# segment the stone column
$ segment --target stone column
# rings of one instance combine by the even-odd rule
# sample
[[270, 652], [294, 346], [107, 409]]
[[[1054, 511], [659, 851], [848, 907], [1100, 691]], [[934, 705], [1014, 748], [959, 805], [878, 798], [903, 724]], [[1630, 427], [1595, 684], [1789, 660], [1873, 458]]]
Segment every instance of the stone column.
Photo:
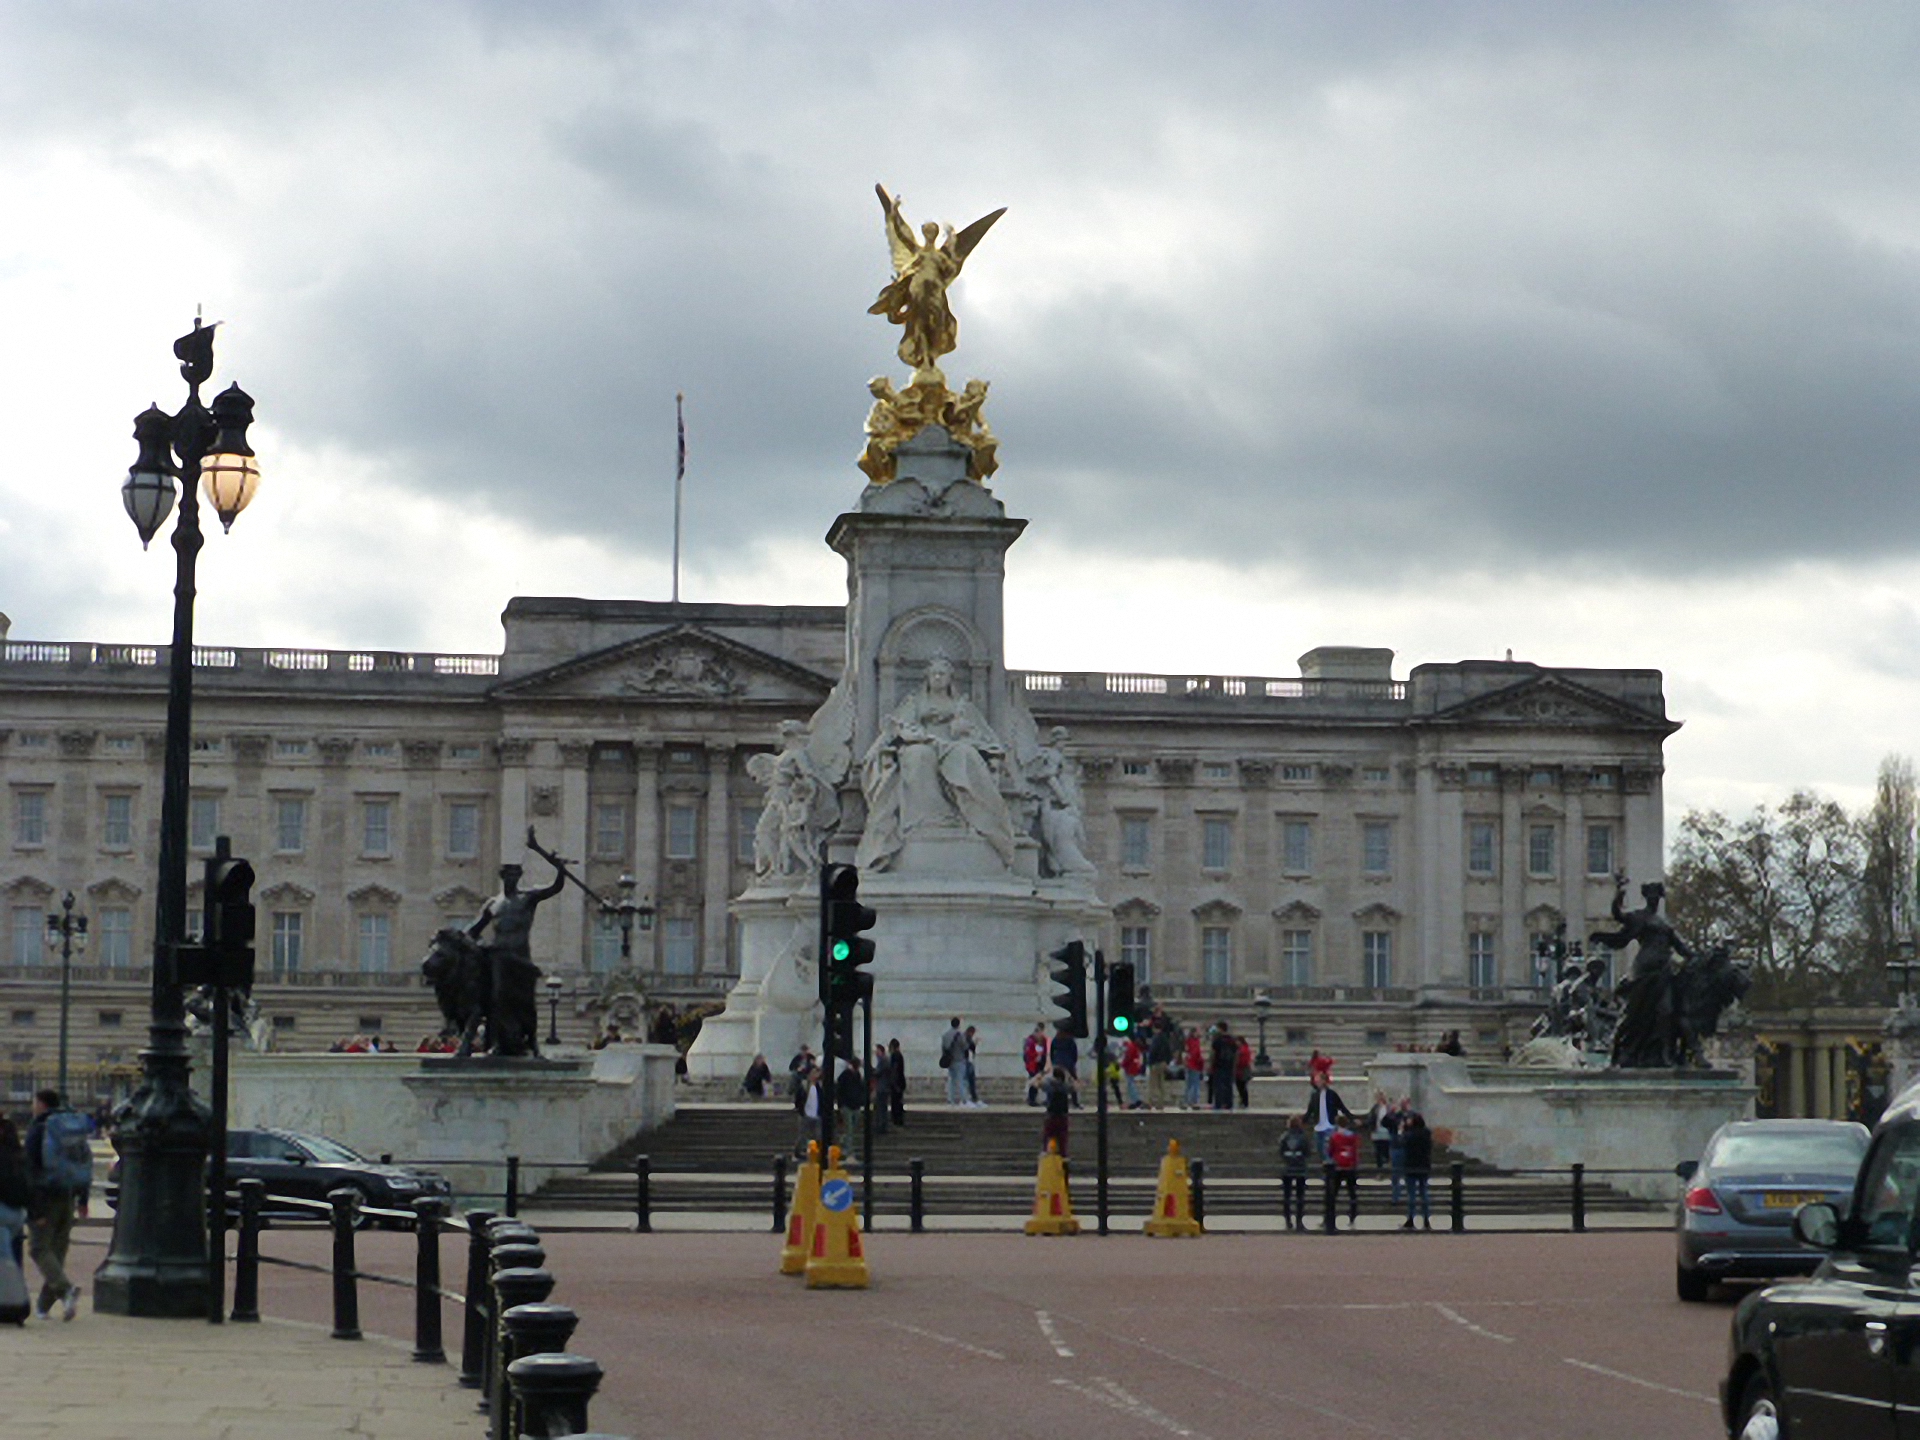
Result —
[[1829, 1118], [1833, 1112], [1832, 1058], [1830, 1047], [1816, 1041], [1807, 1048], [1812, 1084], [1811, 1107], [1808, 1113], [1811, 1118]]
[[[660, 899], [663, 894], [660, 779], [661, 749], [660, 744], [636, 741], [633, 748], [634, 788], [632, 873], [637, 881], [636, 899]], [[634, 969], [643, 973], [656, 968], [661, 924], [657, 918], [651, 930], [643, 932], [636, 927], [632, 937]]]
[[499, 823], [494, 856], [490, 858], [489, 869], [497, 868], [503, 856], [522, 852], [528, 821], [528, 764], [535, 742], [527, 737], [511, 736], [502, 738], [497, 745], [500, 769], [498, 804]]
[[1419, 918], [1416, 939], [1418, 951], [1407, 973], [1407, 981], [1420, 987], [1465, 984], [1462, 918], [1465, 908], [1463, 772], [1456, 765], [1421, 765], [1416, 772], [1411, 836], [1416, 848], [1414, 907]]
[[1499, 880], [1503, 926], [1511, 922], [1520, 936], [1526, 937], [1526, 970], [1521, 983], [1530, 985], [1534, 979], [1534, 967], [1525, 906], [1525, 885], [1527, 857], [1525, 828], [1522, 815], [1522, 790], [1526, 777], [1526, 769], [1523, 763], [1501, 765], [1500, 875]]
[[[561, 801], [557, 844], [546, 842], [557, 853], [577, 861], [588, 854], [589, 801], [589, 768], [592, 752], [592, 741], [570, 738], [559, 743]], [[573, 886], [555, 898], [559, 922], [558, 937], [546, 963], [570, 969], [584, 965], [587, 907], [592, 903]]]
[[703, 877], [703, 923], [701, 970], [705, 973], [721, 973], [731, 970], [727, 947], [732, 835], [732, 770], [734, 747], [728, 744], [713, 744], [708, 747], [709, 781], [706, 799], [706, 821], [704, 839], [705, 863]]
[[1562, 894], [1561, 907], [1568, 920], [1569, 939], [1583, 937], [1591, 927], [1587, 907], [1587, 858], [1583, 782], [1576, 782], [1571, 775], [1563, 775], [1563, 795], [1564, 805], [1561, 888]]
[[1664, 877], [1663, 801], [1659, 766], [1623, 766], [1623, 808], [1622, 865], [1636, 884]]

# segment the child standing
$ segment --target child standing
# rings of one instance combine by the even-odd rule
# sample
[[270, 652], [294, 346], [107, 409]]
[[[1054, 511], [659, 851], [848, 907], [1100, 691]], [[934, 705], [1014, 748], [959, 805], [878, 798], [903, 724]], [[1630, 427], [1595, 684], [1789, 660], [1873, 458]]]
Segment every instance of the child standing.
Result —
[[1288, 1231], [1304, 1231], [1308, 1162], [1312, 1147], [1300, 1115], [1289, 1115], [1288, 1124], [1280, 1139], [1283, 1214]]
[[1338, 1195], [1343, 1186], [1347, 1191], [1349, 1229], [1357, 1228], [1357, 1184], [1360, 1150], [1360, 1138], [1355, 1127], [1356, 1122], [1350, 1114], [1343, 1113], [1327, 1141], [1328, 1158], [1333, 1167], [1333, 1192], [1329, 1202], [1329, 1214], [1337, 1204]]

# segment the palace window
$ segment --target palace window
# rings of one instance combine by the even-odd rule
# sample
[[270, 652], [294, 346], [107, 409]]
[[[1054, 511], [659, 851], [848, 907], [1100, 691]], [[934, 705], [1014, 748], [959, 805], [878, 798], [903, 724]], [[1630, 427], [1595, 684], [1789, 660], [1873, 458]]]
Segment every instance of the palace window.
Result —
[[1231, 780], [1233, 776], [1233, 768], [1230, 764], [1218, 762], [1207, 762], [1202, 767], [1203, 778], [1210, 780]]
[[1315, 778], [1316, 768], [1313, 764], [1296, 764], [1283, 764], [1280, 768], [1280, 777], [1283, 781], [1294, 782], [1310, 782]]
[[44, 919], [42, 911], [35, 906], [15, 906], [11, 913], [11, 963], [17, 968], [31, 968], [41, 964]]
[[1368, 930], [1362, 933], [1363, 951], [1363, 985], [1370, 989], [1388, 989], [1393, 983], [1392, 933], [1387, 931]]
[[1528, 872], [1531, 877], [1551, 878], [1556, 872], [1556, 828], [1551, 825], [1531, 825], [1528, 831]]
[[666, 807], [665, 857], [674, 860], [691, 860], [697, 858], [699, 834], [699, 813], [697, 808], [690, 804], [673, 803]]
[[1497, 874], [1497, 826], [1491, 821], [1473, 821], [1468, 823], [1467, 868], [1469, 874], [1479, 877], [1491, 877]]
[[309, 749], [309, 742], [304, 739], [280, 739], [275, 742], [274, 750], [277, 758], [294, 758], [307, 756]]
[[1210, 870], [1225, 870], [1231, 865], [1232, 835], [1232, 821], [1226, 817], [1202, 817], [1202, 868]]
[[363, 912], [357, 918], [357, 936], [358, 968], [365, 973], [384, 973], [392, 969], [392, 918], [384, 912]]
[[698, 921], [691, 917], [669, 917], [664, 922], [662, 935], [663, 943], [663, 965], [665, 973], [672, 975], [692, 975], [698, 972]]
[[1586, 839], [1586, 873], [1590, 876], [1609, 876], [1616, 870], [1613, 826], [1605, 824], [1595, 824], [1587, 826]]
[[611, 972], [619, 968], [622, 957], [622, 936], [618, 915], [598, 911], [594, 917], [590, 940], [590, 968], [597, 973]]
[[597, 859], [624, 859], [627, 853], [627, 807], [623, 801], [600, 801], [594, 805], [592, 852]]
[[362, 852], [364, 856], [383, 857], [392, 855], [392, 801], [384, 799], [371, 799], [363, 801], [362, 814]]
[[1310, 821], [1301, 818], [1282, 821], [1282, 867], [1284, 872], [1291, 875], [1306, 875], [1312, 872], [1312, 827]]
[[1224, 987], [1232, 984], [1232, 930], [1226, 926], [1204, 926], [1201, 933], [1201, 950], [1203, 982], [1209, 986]]
[[133, 795], [124, 793], [103, 795], [102, 830], [102, 847], [111, 850], [127, 850], [133, 847]]
[[304, 797], [281, 796], [274, 799], [275, 851], [282, 853], [299, 853], [305, 850], [305, 823], [307, 816], [307, 803]]
[[481, 842], [481, 804], [477, 801], [450, 801], [447, 812], [447, 854], [450, 859], [472, 859], [479, 857]]
[[1142, 925], [1120, 927], [1120, 960], [1135, 966], [1136, 982], [1142, 984], [1150, 982], [1151, 956], [1150, 927]]
[[1472, 931], [1467, 938], [1468, 983], [1474, 989], [1492, 989], [1501, 985], [1495, 935], [1486, 931]]
[[1388, 783], [1391, 778], [1391, 768], [1386, 766], [1363, 766], [1361, 772], [1363, 783], [1376, 784]]
[[1373, 876], [1387, 875], [1391, 870], [1391, 823], [1382, 821], [1370, 821], [1362, 824], [1362, 869], [1365, 874]]
[[1151, 766], [1149, 762], [1142, 760], [1123, 760], [1121, 767], [1122, 776], [1133, 777], [1145, 777], [1151, 774]]
[[99, 963], [109, 968], [122, 969], [131, 967], [132, 961], [133, 918], [130, 908], [122, 906], [107, 906], [98, 911], [96, 925]]
[[738, 865], [751, 865], [755, 863], [755, 844], [757, 831], [764, 807], [757, 804], [739, 806], [736, 813], [734, 860]]
[[189, 799], [189, 847], [196, 850], [211, 850], [220, 831], [220, 804], [218, 796], [206, 795], [194, 795]]
[[19, 790], [14, 792], [14, 842], [19, 847], [40, 847], [46, 843], [47, 792], [38, 790]]
[[449, 745], [448, 758], [453, 761], [474, 762], [482, 759], [482, 748], [478, 743], [465, 742]]
[[1529, 771], [1528, 784], [1530, 788], [1541, 789], [1550, 789], [1557, 788], [1559, 784], [1559, 771], [1551, 768], [1535, 768]]
[[1149, 816], [1129, 815], [1121, 817], [1121, 864], [1126, 869], [1147, 869], [1150, 865], [1151, 822]]
[[1466, 771], [1466, 782], [1469, 786], [1480, 787], [1498, 787], [1500, 779], [1498, 765], [1470, 765]]
[[1291, 987], [1305, 987], [1313, 984], [1312, 931], [1305, 929], [1291, 929], [1283, 931], [1281, 939], [1282, 983]]
[[300, 973], [304, 936], [304, 915], [296, 911], [278, 911], [273, 913], [271, 921], [271, 970], [275, 980]]

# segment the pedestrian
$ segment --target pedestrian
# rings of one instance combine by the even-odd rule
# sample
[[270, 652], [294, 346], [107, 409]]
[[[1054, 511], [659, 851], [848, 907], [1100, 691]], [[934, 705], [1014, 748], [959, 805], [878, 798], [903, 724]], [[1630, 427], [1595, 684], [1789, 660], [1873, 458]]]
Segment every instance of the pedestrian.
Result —
[[751, 1099], [765, 1099], [771, 1082], [770, 1066], [764, 1054], [756, 1054], [742, 1081], [741, 1089]]
[[1283, 1217], [1288, 1231], [1304, 1231], [1308, 1162], [1312, 1147], [1300, 1115], [1291, 1115], [1280, 1140], [1282, 1183]]
[[1168, 1102], [1168, 1085], [1169, 1073], [1175, 1052], [1171, 1025], [1156, 1023], [1150, 1027], [1146, 1058], [1147, 1096], [1149, 1107], [1156, 1110], [1164, 1109]]
[[0, 1114], [0, 1244], [16, 1269], [21, 1265], [30, 1197], [30, 1187], [24, 1150], [18, 1129], [10, 1118]]
[[905, 1122], [905, 1111], [904, 1104], [907, 1087], [907, 1070], [901, 1043], [897, 1037], [888, 1041], [888, 1056], [890, 1087], [891, 1122], [894, 1127], [903, 1127]]
[[1363, 1120], [1363, 1130], [1371, 1136], [1375, 1171], [1377, 1177], [1386, 1169], [1390, 1154], [1393, 1108], [1382, 1091], [1376, 1090], [1373, 1103]]
[[1098, 1083], [1107, 1087], [1111, 1094], [1114, 1108], [1118, 1109], [1124, 1107], [1121, 1089], [1121, 1070], [1116, 1048], [1108, 1037], [1102, 1036], [1097, 1047], [1098, 1063]]
[[1330, 1085], [1332, 1071], [1334, 1064], [1332, 1057], [1325, 1056], [1316, 1048], [1312, 1051], [1308, 1064], [1310, 1079], [1321, 1080]]
[[859, 1137], [861, 1117], [866, 1108], [868, 1096], [866, 1080], [858, 1059], [847, 1059], [835, 1082], [835, 1098], [839, 1121], [841, 1147], [845, 1154], [851, 1154]]
[[65, 1107], [59, 1091], [45, 1088], [34, 1095], [32, 1107], [33, 1118], [24, 1141], [29, 1190], [27, 1252], [43, 1276], [35, 1313], [39, 1319], [49, 1318], [53, 1305], [59, 1301], [66, 1322], [76, 1317], [81, 1290], [69, 1277], [65, 1268], [75, 1219], [86, 1215], [92, 1175], [92, 1160], [86, 1118]]
[[891, 1121], [891, 1067], [887, 1050], [884, 1044], [876, 1044], [868, 1074], [869, 1103], [873, 1111], [873, 1129], [878, 1136], [888, 1132]]
[[[789, 1062], [789, 1094], [797, 1103], [802, 1096], [807, 1075], [813, 1069], [816, 1062], [809, 1045], [803, 1042]], [[618, 1038], [614, 1026], [610, 1023], [608, 1029], [611, 1036]]]
[[1352, 1115], [1343, 1114], [1338, 1125], [1330, 1134], [1327, 1141], [1328, 1158], [1332, 1165], [1332, 1194], [1328, 1201], [1329, 1215], [1337, 1205], [1339, 1192], [1343, 1187], [1347, 1191], [1349, 1228], [1356, 1228], [1358, 1207], [1357, 1184], [1360, 1150], [1360, 1138]]
[[1039, 1082], [1047, 1067], [1048, 1045], [1044, 1022], [1037, 1022], [1023, 1043], [1023, 1066], [1028, 1079], [1027, 1102], [1030, 1106], [1039, 1106]]
[[1200, 1032], [1195, 1029], [1186, 1032], [1181, 1047], [1184, 1076], [1183, 1108], [1200, 1109], [1206, 1074], [1206, 1047]]
[[1249, 1087], [1253, 1068], [1253, 1053], [1247, 1038], [1237, 1037], [1237, 1048], [1234, 1065], [1234, 1083], [1242, 1110], [1250, 1107]]
[[1315, 1138], [1317, 1160], [1325, 1162], [1327, 1139], [1336, 1128], [1339, 1117], [1346, 1109], [1337, 1091], [1332, 1090], [1324, 1072], [1314, 1072], [1307, 1105], [1302, 1117], [1305, 1126]]
[[1405, 1150], [1406, 1218], [1402, 1228], [1412, 1231], [1417, 1207], [1424, 1229], [1431, 1231], [1429, 1186], [1432, 1167], [1432, 1134], [1419, 1112], [1409, 1112], [1400, 1133]]
[[1231, 1111], [1234, 1103], [1234, 1076], [1238, 1055], [1238, 1044], [1224, 1019], [1215, 1025], [1208, 1053], [1208, 1069], [1211, 1107], [1216, 1111]]
[[1401, 1203], [1403, 1182], [1406, 1174], [1406, 1128], [1412, 1112], [1410, 1099], [1404, 1098], [1389, 1113], [1389, 1154], [1391, 1185], [1390, 1205], [1397, 1207]]
[[1145, 1068], [1145, 1051], [1136, 1036], [1129, 1035], [1121, 1045], [1120, 1066], [1125, 1082], [1128, 1109], [1145, 1109], [1145, 1102], [1141, 1093], [1140, 1081]]
[[978, 1092], [977, 1052], [978, 1048], [978, 1036], [977, 1027], [969, 1025], [965, 1030], [965, 1081], [968, 1105], [974, 1108], [984, 1108]]
[[966, 1080], [966, 1038], [959, 1016], [950, 1018], [950, 1027], [941, 1040], [938, 1064], [946, 1074], [946, 1100], [950, 1106], [963, 1106], [967, 1101]]
[[809, 1143], [821, 1140], [821, 1119], [820, 1073], [817, 1067], [810, 1066], [797, 1076], [793, 1096], [797, 1127], [796, 1155], [803, 1160], [807, 1159]]
[[1058, 1153], [1064, 1158], [1068, 1150], [1069, 1112], [1077, 1102], [1076, 1085], [1068, 1070], [1056, 1064], [1040, 1086], [1044, 1113], [1041, 1141], [1043, 1154], [1050, 1142], [1057, 1145]]
[[1077, 1091], [1079, 1053], [1076, 1039], [1069, 1031], [1066, 1022], [1062, 1021], [1056, 1027], [1056, 1032], [1049, 1045], [1049, 1066], [1062, 1068], [1074, 1083]]

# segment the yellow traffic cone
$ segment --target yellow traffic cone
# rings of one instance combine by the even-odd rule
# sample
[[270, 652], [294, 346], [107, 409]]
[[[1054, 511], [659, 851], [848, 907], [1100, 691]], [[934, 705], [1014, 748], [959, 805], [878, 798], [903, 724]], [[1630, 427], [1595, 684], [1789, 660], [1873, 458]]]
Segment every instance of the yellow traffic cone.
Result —
[[1187, 1160], [1177, 1140], [1170, 1140], [1167, 1152], [1160, 1165], [1154, 1215], [1145, 1222], [1144, 1231], [1149, 1236], [1187, 1237], [1203, 1234], [1202, 1225], [1193, 1217], [1191, 1183]]
[[840, 1147], [831, 1147], [827, 1170], [821, 1179], [818, 1206], [812, 1226], [812, 1238], [805, 1264], [806, 1288], [868, 1288], [869, 1271], [862, 1244], [859, 1217], [850, 1176], [842, 1164]]
[[818, 1141], [808, 1141], [807, 1157], [797, 1175], [780, 1262], [780, 1274], [802, 1274], [805, 1270], [812, 1223], [818, 1209], [821, 1186], [821, 1167]]
[[1024, 1232], [1030, 1235], [1071, 1235], [1079, 1233], [1080, 1225], [1073, 1212], [1064, 1165], [1056, 1140], [1049, 1140], [1046, 1152], [1040, 1160], [1032, 1215], [1026, 1223]]

